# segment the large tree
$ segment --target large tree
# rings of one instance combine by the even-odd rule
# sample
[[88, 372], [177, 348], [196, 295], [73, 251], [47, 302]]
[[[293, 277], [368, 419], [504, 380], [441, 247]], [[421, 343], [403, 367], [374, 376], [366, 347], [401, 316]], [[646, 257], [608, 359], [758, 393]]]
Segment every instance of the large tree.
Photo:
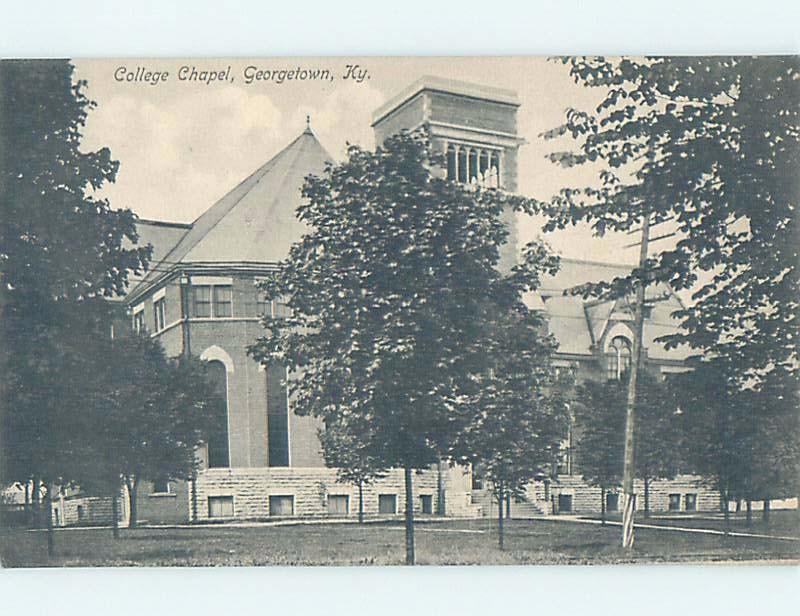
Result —
[[[645, 287], [662, 281], [679, 290], [693, 289], [692, 304], [675, 313], [684, 329], [662, 339], [668, 346], [685, 344], [736, 366], [740, 383], [761, 378], [776, 367], [796, 372], [800, 277], [798, 273], [797, 215], [798, 191], [795, 175], [800, 161], [800, 74], [797, 57], [750, 57], [618, 58], [587, 57], [562, 59], [577, 84], [597, 89], [601, 100], [594, 109], [567, 109], [565, 123], [544, 134], [548, 138], [570, 137], [574, 142], [570, 150], [551, 153], [550, 160], [567, 167], [587, 165], [597, 172], [592, 185], [565, 187], [548, 202], [533, 207], [550, 215], [549, 230], [587, 221], [598, 236], [610, 231], [641, 231], [640, 260], [630, 275], [586, 285], [580, 291], [586, 295], [621, 297], [636, 290], [636, 322], [629, 386], [623, 488], [627, 498], [623, 527], [623, 546], [633, 545], [632, 473], [634, 450], [633, 438]], [[670, 244], [659, 243], [652, 255], [647, 243], [674, 237]]]
[[308, 177], [302, 193], [307, 202], [298, 209], [298, 217], [308, 225], [308, 231], [263, 287], [269, 297], [285, 297], [293, 316], [267, 320], [268, 333], [249, 350], [261, 362], [278, 361], [289, 366], [296, 413], [316, 415], [334, 425], [351, 414], [370, 429], [364, 436], [366, 452], [386, 467], [402, 467], [405, 477], [406, 563], [414, 563], [412, 476], [415, 470], [427, 468], [449, 452], [456, 436], [471, 416], [470, 395], [474, 377], [488, 367], [485, 345], [486, 329], [496, 301], [510, 306], [519, 297], [521, 273], [505, 281], [498, 272], [499, 248], [509, 235], [500, 215], [511, 200], [503, 191], [474, 189], [446, 180], [432, 170], [445, 162], [435, 153], [424, 133], [394, 135], [373, 152], [350, 146], [346, 162], [329, 168], [322, 177]]
[[41, 481], [49, 486], [45, 497], [50, 500], [54, 484], [71, 480], [71, 468], [78, 460], [88, 435], [78, 431], [79, 395], [91, 373], [82, 369], [86, 362], [83, 345], [87, 335], [105, 335], [109, 319], [102, 298], [123, 294], [129, 273], [145, 266], [150, 249], [125, 247], [137, 240], [134, 215], [128, 210], [112, 210], [107, 200], [96, 197], [97, 189], [114, 180], [118, 167], [107, 147], [94, 152], [81, 150], [81, 133], [93, 104], [85, 95], [86, 82], [73, 80], [73, 65], [67, 61], [4, 61], [0, 62], [0, 184], [0, 220], [0, 304], [3, 347], [2, 385], [3, 406], [0, 475], [3, 482], [33, 480], [35, 494]]
[[693, 304], [678, 312], [684, 330], [668, 337], [669, 344], [685, 343], [737, 363], [743, 379], [755, 378], [777, 365], [796, 370], [800, 280], [798, 276], [797, 209], [800, 192], [795, 174], [800, 162], [800, 69], [798, 57], [564, 58], [577, 85], [597, 89], [603, 100], [592, 110], [568, 109], [565, 124], [545, 134], [549, 139], [567, 135], [576, 143], [571, 150], [551, 153], [550, 159], [565, 166], [592, 165], [598, 178], [592, 186], [563, 188], [544, 208], [552, 216], [549, 229], [585, 220], [600, 236], [607, 231], [630, 231], [648, 215], [652, 224], [669, 223], [663, 229], [677, 233], [672, 245], [660, 243], [645, 272], [635, 269], [629, 277], [592, 286], [588, 292], [617, 295], [629, 292], [636, 280], [668, 282], [675, 289], [694, 289]]
[[559, 451], [560, 445], [569, 424], [569, 408], [563, 390], [556, 385], [550, 358], [556, 346], [552, 338], [544, 335], [542, 314], [527, 311], [521, 304], [516, 311], [498, 313], [487, 327], [491, 332], [485, 351], [491, 359], [491, 368], [476, 381], [475, 406], [476, 415], [465, 428], [460, 445], [465, 453], [465, 460], [475, 465], [486, 480], [498, 506], [498, 542], [501, 550], [504, 546], [503, 507], [505, 502], [512, 497], [524, 500], [529, 482], [547, 474]]

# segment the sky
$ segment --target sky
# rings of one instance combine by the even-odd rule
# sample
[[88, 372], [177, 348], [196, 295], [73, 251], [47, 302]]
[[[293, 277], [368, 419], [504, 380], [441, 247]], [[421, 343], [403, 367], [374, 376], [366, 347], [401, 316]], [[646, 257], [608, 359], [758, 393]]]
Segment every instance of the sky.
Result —
[[[98, 104], [89, 114], [82, 147], [87, 150], [107, 146], [121, 165], [116, 182], [101, 190], [115, 208], [130, 208], [143, 218], [191, 223], [217, 200], [294, 139], [305, 128], [307, 115], [316, 136], [336, 160], [343, 159], [348, 141], [371, 149], [374, 145], [371, 124], [373, 110], [425, 74], [514, 90], [519, 96], [518, 132], [526, 141], [519, 153], [519, 193], [546, 200], [564, 186], [583, 186], [594, 182], [594, 173], [588, 168], [562, 169], [544, 158], [548, 152], [570, 147], [568, 140], [547, 142], [538, 135], [562, 123], [566, 108], [592, 109], [602, 94], [573, 83], [564, 64], [541, 57], [390, 57], [297, 58], [225, 59], [161, 59], [75, 60], [76, 78], [87, 81], [86, 95]], [[623, 248], [634, 240], [624, 235], [594, 238], [588, 228], [581, 227], [542, 236], [563, 257], [632, 264], [637, 257], [636, 248]], [[245, 81], [245, 68], [250, 65], [260, 70], [303, 69], [329, 69], [334, 80], [314, 81]], [[180, 66], [196, 67], [197, 71], [227, 70], [233, 79], [214, 82], [180, 81], [177, 77]], [[521, 214], [518, 218], [520, 244], [540, 235], [542, 221]], [[135, 72], [170, 73], [165, 81], [128, 81], [120, 76]], [[344, 79], [348, 66], [357, 66], [363, 80]]]

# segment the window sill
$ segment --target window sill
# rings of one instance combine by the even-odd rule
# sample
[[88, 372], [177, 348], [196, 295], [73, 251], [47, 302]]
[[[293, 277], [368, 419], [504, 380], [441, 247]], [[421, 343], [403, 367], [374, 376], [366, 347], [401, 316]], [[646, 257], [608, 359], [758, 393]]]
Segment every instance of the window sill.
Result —
[[160, 492], [155, 492], [150, 494], [147, 496], [154, 498], [174, 498], [178, 495], [174, 493]]

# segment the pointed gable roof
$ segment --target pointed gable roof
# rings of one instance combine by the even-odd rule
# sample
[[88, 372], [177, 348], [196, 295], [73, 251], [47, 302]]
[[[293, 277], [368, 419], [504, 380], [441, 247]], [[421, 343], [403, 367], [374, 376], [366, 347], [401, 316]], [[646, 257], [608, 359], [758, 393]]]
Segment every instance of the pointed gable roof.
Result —
[[[599, 344], [608, 331], [611, 323], [628, 309], [629, 298], [597, 301], [585, 301], [579, 296], [564, 294], [567, 290], [588, 282], [610, 281], [617, 277], [627, 276], [633, 270], [631, 266], [562, 258], [560, 270], [553, 276], [544, 276], [539, 291], [544, 302], [550, 331], [559, 342], [559, 352], [578, 355], [592, 355], [594, 345]], [[684, 360], [691, 352], [684, 347], [667, 350], [662, 344], [655, 342], [658, 337], [678, 331], [680, 322], [671, 316], [674, 310], [681, 308], [681, 302], [667, 284], [660, 283], [648, 288], [647, 299], [662, 299], [653, 304], [651, 315], [644, 321], [644, 345], [651, 359], [664, 360]]]
[[192, 223], [191, 227], [163, 258], [161, 267], [154, 267], [134, 292], [158, 278], [158, 273], [181, 263], [275, 263], [287, 257], [291, 244], [300, 238], [304, 230], [304, 224], [296, 218], [296, 209], [302, 203], [301, 190], [306, 176], [310, 174], [320, 175], [331, 158], [311, 130], [307, 128], [302, 134], [218, 201]]

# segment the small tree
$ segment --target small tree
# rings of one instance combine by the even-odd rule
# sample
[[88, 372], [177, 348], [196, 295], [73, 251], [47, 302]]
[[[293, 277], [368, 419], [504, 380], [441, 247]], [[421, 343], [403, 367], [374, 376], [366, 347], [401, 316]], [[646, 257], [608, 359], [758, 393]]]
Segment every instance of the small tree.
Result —
[[[588, 381], [579, 388], [579, 403], [576, 414], [581, 433], [578, 444], [580, 465], [588, 482], [601, 488], [601, 512], [605, 521], [605, 494], [608, 489], [619, 484], [622, 473], [626, 398], [625, 381], [610, 380], [603, 383]], [[673, 479], [678, 471], [681, 435], [677, 415], [678, 405], [670, 389], [646, 371], [641, 374], [637, 399], [635, 476], [644, 483], [644, 504], [645, 518], [650, 516], [649, 487], [654, 479]]]
[[[145, 334], [107, 341], [102, 347], [104, 352], [99, 358], [93, 402], [95, 468], [102, 469], [101, 483], [106, 485], [113, 500], [119, 494], [122, 482], [127, 488], [130, 508], [129, 528], [136, 528], [138, 520], [137, 495], [141, 480], [170, 480], [189, 479], [196, 468], [196, 449], [207, 437], [219, 415], [215, 406], [216, 398], [206, 374], [204, 362], [192, 357], [167, 358], [159, 342]], [[88, 482], [98, 478], [87, 473]]]
[[358, 524], [364, 523], [364, 504], [363, 493], [364, 487], [386, 475], [385, 469], [380, 466], [380, 461], [372, 455], [364, 444], [370, 440], [363, 438], [368, 428], [362, 427], [356, 430], [352, 424], [348, 424], [346, 419], [342, 419], [338, 423], [326, 425], [325, 429], [319, 431], [319, 436], [326, 465], [337, 469], [337, 480], [343, 483], [350, 483], [358, 488]]
[[601, 517], [602, 525], [606, 523], [606, 495], [609, 490], [619, 485], [622, 477], [623, 463], [623, 450], [625, 391], [615, 382], [602, 383], [589, 380], [579, 386], [575, 408], [575, 422], [578, 433], [576, 444], [577, 459], [585, 482], [601, 488]]
[[498, 541], [501, 551], [504, 546], [503, 505], [511, 497], [525, 499], [527, 485], [536, 478], [544, 475], [554, 459], [569, 423], [568, 406], [559, 389], [547, 389], [553, 385], [553, 375], [550, 365], [550, 357], [555, 348], [553, 338], [543, 335], [542, 317], [519, 306], [519, 310], [511, 313], [500, 312], [489, 326], [493, 334], [485, 351], [492, 358], [492, 366], [476, 383], [476, 415], [465, 430], [461, 445], [469, 454], [469, 459], [489, 482], [490, 489], [498, 505]]

